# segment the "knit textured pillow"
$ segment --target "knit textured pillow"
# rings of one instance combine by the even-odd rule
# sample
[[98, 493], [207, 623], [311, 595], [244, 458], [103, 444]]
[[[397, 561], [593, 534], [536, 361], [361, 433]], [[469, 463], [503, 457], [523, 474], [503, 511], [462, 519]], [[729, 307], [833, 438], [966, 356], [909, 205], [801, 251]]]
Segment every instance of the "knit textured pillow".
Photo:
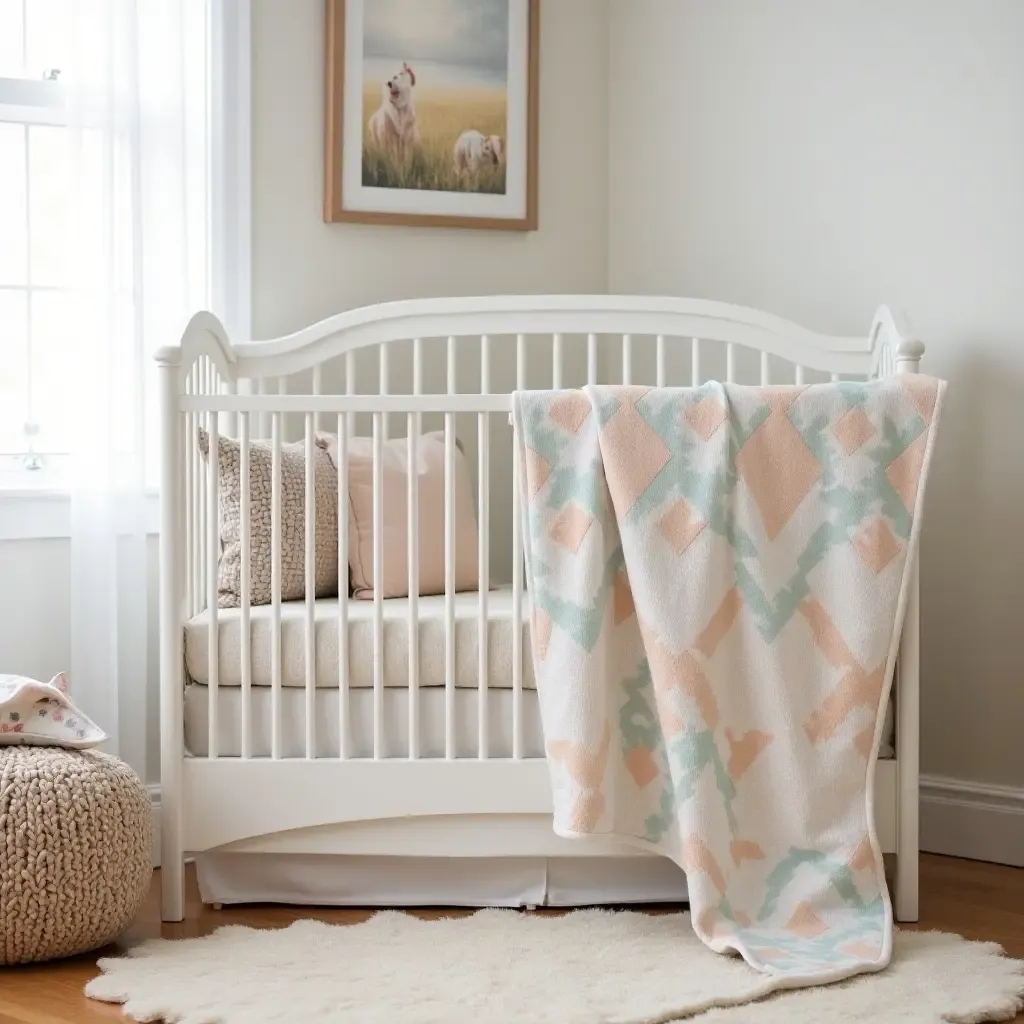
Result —
[[[281, 600], [296, 600], [305, 598], [305, 478], [306, 466], [304, 442], [281, 444]], [[241, 602], [241, 468], [240, 445], [237, 440], [219, 437], [219, 498], [221, 551], [218, 566], [218, 606], [237, 607]], [[252, 605], [271, 604], [272, 536], [272, 448], [268, 441], [252, 440], [249, 446], [250, 488], [249, 518], [250, 528], [250, 600]], [[315, 446], [315, 597], [337, 596], [338, 590], [337, 472], [326, 452]], [[202, 429], [199, 433], [199, 448], [205, 460], [209, 457], [209, 434]]]

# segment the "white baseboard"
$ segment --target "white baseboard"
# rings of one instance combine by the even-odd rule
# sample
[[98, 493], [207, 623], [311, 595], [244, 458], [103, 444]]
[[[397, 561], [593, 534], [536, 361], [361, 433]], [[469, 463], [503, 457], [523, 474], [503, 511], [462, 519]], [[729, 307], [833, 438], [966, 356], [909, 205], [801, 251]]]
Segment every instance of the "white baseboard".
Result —
[[[978, 783], [934, 775], [922, 775], [920, 782], [920, 845], [922, 851], [1024, 867], [1024, 788]], [[159, 867], [161, 826], [160, 786], [155, 784], [148, 787], [152, 801], [154, 834], [153, 867]]]
[[922, 775], [920, 781], [920, 847], [923, 851], [1024, 867], [1024, 788], [980, 783], [932, 775]]

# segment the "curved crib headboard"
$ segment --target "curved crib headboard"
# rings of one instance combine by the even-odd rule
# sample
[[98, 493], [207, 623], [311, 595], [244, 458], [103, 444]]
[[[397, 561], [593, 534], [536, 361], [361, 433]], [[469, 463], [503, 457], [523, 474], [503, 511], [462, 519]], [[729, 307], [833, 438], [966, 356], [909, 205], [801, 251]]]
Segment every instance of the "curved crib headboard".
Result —
[[[515, 380], [507, 390], [524, 386], [525, 363], [549, 344], [552, 387], [573, 386], [596, 381], [681, 385], [698, 383], [712, 375], [702, 372], [702, 360], [719, 353], [721, 379], [736, 380], [739, 352], [759, 353], [760, 383], [799, 381], [807, 370], [830, 375], [860, 377], [893, 372], [899, 360], [914, 370], [924, 348], [910, 332], [903, 317], [882, 305], [869, 331], [857, 338], [816, 333], [772, 314], [720, 302], [669, 297], [585, 295], [537, 295], [422, 299], [383, 303], [340, 313], [291, 334], [262, 341], [232, 341], [214, 314], [200, 312], [189, 322], [180, 345], [161, 349], [156, 359], [188, 369], [197, 358], [208, 356], [228, 388], [242, 380], [265, 381], [312, 371], [315, 386], [319, 368], [345, 357], [347, 376], [355, 374], [356, 353], [379, 346], [382, 364], [377, 389], [360, 393], [388, 394], [387, 354], [391, 342], [413, 342], [416, 349], [427, 339], [447, 341], [468, 338], [477, 340], [481, 372], [486, 370], [491, 340], [505, 336], [516, 343]], [[793, 378], [772, 380], [771, 361], [777, 358], [793, 365]], [[582, 380], [565, 379], [575, 345]], [[670, 373], [682, 353], [690, 374]], [[641, 339], [647, 339], [648, 354], [639, 353]], [[481, 390], [490, 390], [487, 380], [481, 380]]]

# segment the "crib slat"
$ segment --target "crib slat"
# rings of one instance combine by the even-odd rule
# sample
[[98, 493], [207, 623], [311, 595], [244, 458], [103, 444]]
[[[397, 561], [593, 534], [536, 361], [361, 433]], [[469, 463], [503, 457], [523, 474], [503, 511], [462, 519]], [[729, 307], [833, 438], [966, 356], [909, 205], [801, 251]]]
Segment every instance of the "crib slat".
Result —
[[[269, 428], [268, 413], [259, 412], [257, 415], [256, 428], [258, 438], [266, 438], [269, 434]], [[258, 396], [266, 396], [269, 392], [266, 378], [258, 378], [255, 382], [255, 391]]]
[[[196, 541], [196, 584], [197, 588], [195, 613], [199, 613], [206, 605], [206, 570], [207, 562], [205, 557], [207, 536], [203, 527], [205, 520], [207, 476], [198, 447], [193, 447], [194, 477], [197, 483], [193, 512], [194, 518], [194, 534]], [[197, 393], [202, 393], [203, 386], [201, 364], [195, 365], [195, 384]], [[197, 413], [194, 420], [197, 434], [200, 428], [206, 428], [202, 413]]]
[[[192, 413], [184, 413], [184, 497], [185, 517], [184, 526], [186, 559], [185, 576], [186, 613], [189, 618], [193, 615], [193, 578], [191, 509], [192, 505], [192, 460], [191, 456], [192, 436]], [[191, 370], [185, 374], [184, 391], [186, 395], [191, 394]]]
[[[409, 759], [414, 760], [419, 758], [419, 718], [420, 704], [419, 681], [419, 557], [418, 532], [419, 517], [418, 494], [418, 442], [421, 429], [420, 414], [412, 413], [407, 415], [408, 463], [407, 486], [408, 564], [409, 692], [408, 753]], [[413, 347], [413, 394], [422, 394], [422, 341], [417, 337]]]
[[665, 341], [664, 336], [660, 334], [656, 336], [656, 383], [658, 387], [664, 387], [666, 376], [666, 364]]
[[446, 413], [444, 417], [445, 465], [445, 633], [445, 757], [450, 760], [455, 758], [455, 639], [454, 606], [455, 576], [455, 537], [454, 498], [455, 452], [454, 414]]
[[[322, 394], [323, 382], [323, 364], [318, 364], [313, 368], [312, 375], [312, 391], [313, 395], [318, 396]], [[315, 430], [321, 430], [321, 415], [319, 412], [315, 414]]]
[[[522, 546], [520, 530], [518, 482], [519, 451], [517, 443], [513, 441], [513, 623], [519, 622], [519, 634], [514, 633], [517, 626], [513, 626], [514, 636], [521, 635], [522, 601]], [[521, 646], [513, 643], [512, 658], [513, 688], [513, 757], [521, 758], [522, 738], [521, 705], [521, 693], [516, 693], [517, 685], [521, 692], [522, 660]], [[526, 370], [524, 349], [521, 343], [523, 335], [518, 335], [517, 343], [516, 389], [521, 390], [525, 389]], [[591, 334], [588, 338], [588, 383], [596, 382], [596, 337]]]
[[338, 474], [338, 586], [339, 590], [338, 611], [339, 705], [339, 758], [344, 759], [348, 757], [349, 710], [349, 633], [348, 629], [349, 579], [348, 513], [349, 503], [348, 468], [348, 446], [350, 414], [338, 414], [336, 425], [339, 457]]
[[305, 642], [305, 739], [307, 760], [316, 757], [315, 713], [315, 618], [314, 603], [316, 594], [315, 537], [316, 510], [315, 497], [315, 456], [314, 417], [312, 413], [305, 413], [305, 490], [304, 513], [305, 541], [304, 561], [305, 579], [304, 586]]
[[[196, 483], [195, 503], [193, 507], [196, 569], [196, 601], [195, 612], [199, 613], [206, 606], [206, 533], [204, 529], [206, 502], [207, 474], [198, 449], [193, 448], [194, 476]], [[197, 393], [201, 393], [202, 385], [201, 369], [197, 364], [195, 368]], [[197, 413], [195, 417], [197, 436], [200, 429], [205, 429], [205, 422], [201, 413]]]
[[[186, 593], [187, 613], [190, 618], [195, 614], [196, 597], [195, 596], [197, 583], [195, 571], [193, 515], [194, 494], [193, 473], [194, 462], [193, 458], [194, 438], [194, 413], [185, 413], [184, 487], [185, 497], [185, 514], [184, 518], [186, 563]], [[185, 391], [190, 394], [191, 374], [186, 377]]]
[[281, 608], [282, 572], [281, 475], [281, 412], [272, 412], [271, 417], [272, 482], [271, 499], [271, 738], [271, 757], [276, 760], [282, 757], [281, 687], [282, 681]]
[[[289, 388], [287, 376], [281, 376], [277, 377], [277, 395], [287, 395]], [[281, 437], [282, 441], [286, 441], [288, 434], [288, 427], [289, 421], [287, 413], [281, 413]]]
[[488, 759], [488, 733], [489, 638], [488, 619], [489, 552], [489, 416], [481, 412], [478, 416], [479, 477], [478, 550], [478, 754], [480, 759]]
[[419, 587], [418, 512], [418, 477], [416, 470], [418, 455], [418, 429], [415, 422], [416, 414], [407, 415], [407, 440], [408, 454], [407, 495], [408, 623], [409, 644], [408, 679], [409, 690], [408, 695], [408, 756], [411, 761], [419, 757], [419, 623], [418, 600]]
[[[238, 433], [238, 412], [230, 412], [225, 415], [225, 425], [229, 437], [237, 437]], [[233, 395], [238, 393], [238, 386], [237, 381], [223, 380], [221, 387], [221, 393], [228, 395]]]
[[803, 385], [805, 382], [805, 370], [804, 366], [797, 364], [795, 367], [795, 385]]
[[700, 339], [696, 337], [692, 339], [691, 348], [691, 381], [692, 387], [699, 387], [701, 382], [701, 352]]
[[242, 690], [241, 754], [243, 759], [251, 758], [252, 748], [251, 637], [251, 622], [250, 618], [251, 592], [250, 455], [250, 414], [242, 411], [239, 415], [240, 453], [240, 536], [241, 544], [240, 567], [241, 598], [240, 621], [241, 638], [240, 649], [240, 671]]
[[[185, 413], [185, 471], [186, 475], [185, 488], [185, 520], [187, 563], [186, 581], [187, 607], [189, 618], [196, 613], [196, 592], [198, 585], [195, 560], [196, 542], [194, 528], [195, 481], [194, 472], [194, 456], [196, 448], [196, 436], [195, 417], [193, 413]], [[184, 389], [186, 394], [194, 394], [194, 366], [186, 374]]]
[[726, 344], [726, 380], [731, 383], [735, 381], [735, 347], [734, 343], [730, 342]]
[[622, 334], [622, 383], [629, 386], [632, 382], [632, 336], [629, 334]]
[[373, 688], [373, 759], [380, 760], [384, 755], [383, 691], [383, 450], [383, 414], [377, 412], [372, 414], [373, 459], [372, 480], [373, 544], [372, 548], [373, 568]]
[[[195, 534], [197, 542], [197, 613], [206, 606], [207, 585], [206, 580], [207, 556], [207, 532], [204, 527], [207, 504], [207, 493], [208, 473], [204, 467], [199, 453], [195, 452], [195, 470], [198, 487], [197, 501], [194, 509], [195, 523]], [[201, 362], [196, 364], [196, 381], [198, 393], [202, 393], [205, 375]], [[197, 428], [206, 426], [205, 419], [201, 413], [197, 415]]]
[[[479, 413], [478, 419], [478, 659], [478, 755], [481, 760], [488, 757], [487, 715], [489, 654], [488, 631], [489, 537], [489, 488], [490, 442], [488, 413]], [[488, 394], [490, 389], [490, 346], [488, 337], [481, 337], [481, 394]], [[561, 335], [555, 335], [553, 342], [554, 359], [553, 374], [557, 373], [559, 383], [554, 387], [560, 387], [561, 369]]]
[[209, 622], [208, 668], [208, 699], [209, 715], [208, 758], [218, 757], [219, 695], [219, 635], [217, 579], [217, 564], [219, 552], [218, 490], [219, 478], [219, 434], [217, 413], [209, 413], [209, 444], [207, 503], [207, 595]]
[[597, 384], [597, 338], [595, 333], [589, 333], [587, 337], [587, 380], [588, 384]]
[[[445, 757], [450, 760], [455, 758], [455, 632], [454, 609], [455, 581], [454, 563], [455, 555], [454, 487], [455, 467], [455, 415], [447, 412], [444, 416], [445, 516], [445, 610], [444, 614], [445, 632]], [[457, 393], [456, 350], [456, 339], [450, 335], [447, 340], [447, 394]]]
[[522, 603], [523, 585], [522, 516], [520, 451], [518, 439], [513, 438], [513, 501], [512, 534], [512, 669], [513, 691], [513, 758], [517, 760], [523, 757], [522, 674], [523, 667], [522, 648], [523, 626]]
[[[379, 347], [379, 395], [384, 396], [390, 394], [389, 353], [389, 345], [383, 342]], [[389, 437], [389, 415], [385, 413], [382, 417], [382, 435], [385, 442]]]
[[760, 355], [760, 381], [762, 386], [767, 386], [770, 382], [770, 376], [769, 357], [767, 352], [762, 351]]
[[840, 380], [840, 375], [837, 373], [830, 373], [830, 379], [832, 382], [836, 382]]
[[563, 336], [559, 333], [552, 334], [552, 388], [557, 391], [563, 387]]
[[[354, 414], [338, 414], [337, 422], [339, 460], [338, 471], [338, 503], [339, 601], [338, 605], [339, 661], [339, 759], [349, 758], [350, 708], [350, 679], [349, 586], [350, 582], [348, 517], [349, 501], [349, 438], [354, 435]], [[345, 391], [348, 396], [356, 393], [356, 371], [355, 352], [350, 350], [345, 356]]]

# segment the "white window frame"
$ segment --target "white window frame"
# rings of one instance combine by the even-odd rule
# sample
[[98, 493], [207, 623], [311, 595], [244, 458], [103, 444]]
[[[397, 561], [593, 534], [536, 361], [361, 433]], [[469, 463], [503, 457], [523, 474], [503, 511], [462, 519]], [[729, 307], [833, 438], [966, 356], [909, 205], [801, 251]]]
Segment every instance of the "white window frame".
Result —
[[[211, 304], [234, 338], [251, 338], [251, 0], [211, 0], [209, 35], [211, 59], [210, 104], [210, 248]], [[70, 493], [61, 457], [48, 457], [46, 466], [39, 470], [25, 470], [21, 456], [0, 456], [0, 541], [70, 537]], [[65, 87], [58, 81], [0, 78], [0, 116], [4, 120], [46, 124], [64, 124]], [[148, 495], [147, 531], [157, 533], [158, 497], [155, 490]]]
[[[66, 105], [66, 90], [63, 84], [55, 80], [0, 77], [0, 122], [25, 126], [63, 126], [67, 124]], [[47, 457], [47, 469], [31, 471], [25, 467], [25, 453], [12, 454], [0, 453], [0, 495], [22, 490], [37, 491], [50, 488], [61, 473], [61, 456]], [[26, 259], [27, 278], [24, 285], [3, 286], [4, 290], [22, 292], [28, 297], [32, 295], [31, 260]], [[28, 149], [26, 145], [26, 183], [28, 176]], [[31, 239], [31, 222], [27, 234]], [[27, 306], [31, 317], [31, 302]]]

